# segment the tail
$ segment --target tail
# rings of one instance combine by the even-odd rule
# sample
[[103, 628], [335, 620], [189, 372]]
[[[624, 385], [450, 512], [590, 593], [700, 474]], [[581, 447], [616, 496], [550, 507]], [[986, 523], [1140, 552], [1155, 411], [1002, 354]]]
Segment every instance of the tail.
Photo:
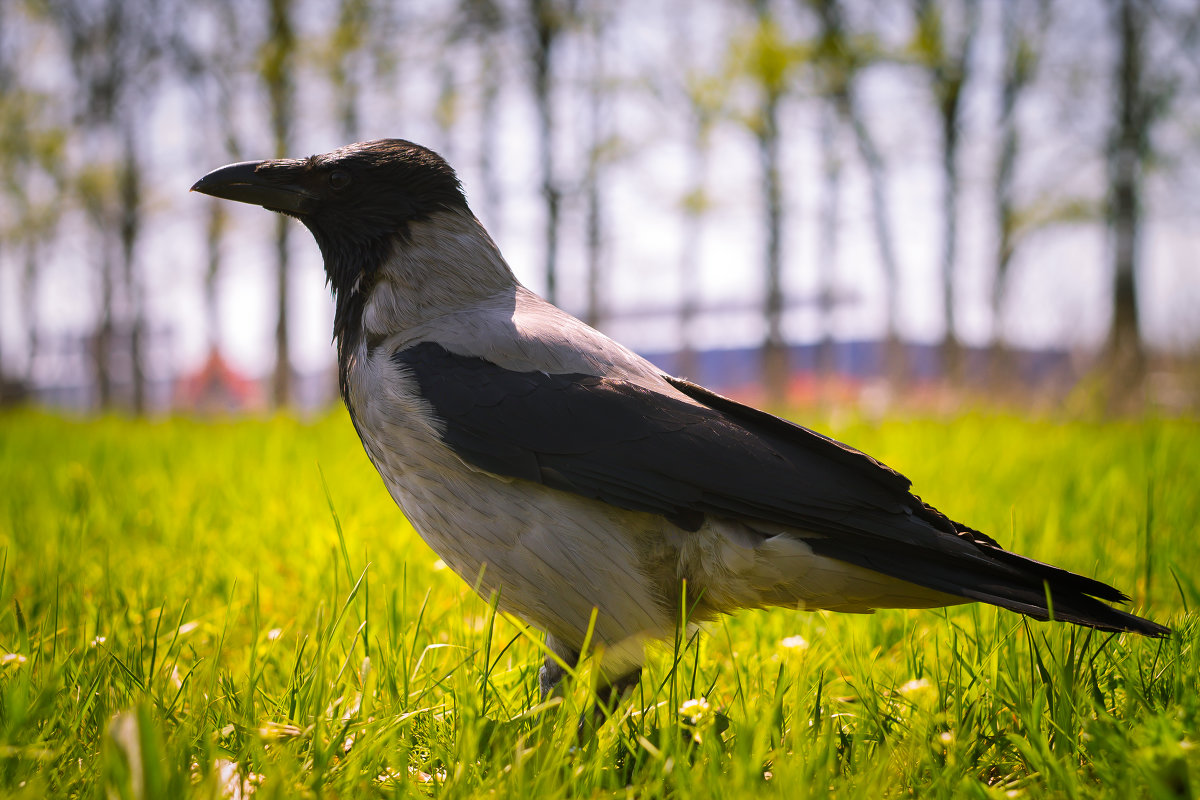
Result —
[[823, 554], [942, 592], [1008, 609], [1036, 619], [1068, 622], [1105, 631], [1135, 633], [1155, 638], [1168, 636], [1172, 629], [1107, 604], [1129, 602], [1126, 595], [1108, 584], [1005, 550], [989, 537], [962, 524], [953, 523], [957, 536], [942, 534], [935, 550], [926, 537], [925, 546], [913, 547], [911, 538], [906, 544], [894, 539], [879, 541], [874, 549], [839, 547], [835, 539], [809, 540], [810, 545]]
[[1040, 620], [1064, 621], [1105, 631], [1130, 632], [1156, 638], [1167, 636], [1172, 632], [1170, 628], [1109, 605], [1102, 601], [1126, 603], [1130, 597], [1108, 584], [1004, 550], [995, 545], [981, 544], [980, 549], [1005, 568], [1004, 573], [1014, 570], [1020, 573], [1022, 581], [1005, 580], [983, 581], [976, 585], [962, 586], [957, 593], [962, 596], [1012, 610]]

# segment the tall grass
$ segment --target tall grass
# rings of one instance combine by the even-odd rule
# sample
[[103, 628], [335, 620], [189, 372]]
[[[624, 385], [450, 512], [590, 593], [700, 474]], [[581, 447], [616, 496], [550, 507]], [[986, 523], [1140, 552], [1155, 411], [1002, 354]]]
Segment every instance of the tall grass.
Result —
[[404, 797], [732, 797], [745, 796], [1116, 797], [1193, 798], [1200, 789], [1200, 707], [1196, 613], [1200, 572], [1200, 432], [1190, 420], [1062, 424], [983, 415], [849, 424], [831, 432], [908, 474], [927, 500], [1023, 552], [1114, 583], [1133, 595], [1136, 607], [1178, 632], [1157, 642], [1038, 623], [987, 606], [856, 616], [780, 610], [744, 613], [652, 650], [641, 685], [596, 734], [579, 737], [576, 722], [591, 706], [589, 662], [581, 664], [560, 700], [539, 707], [535, 673], [543, 655], [539, 636], [478, 598], [423, 545], [392, 504], [340, 412], [310, 425], [283, 418], [237, 422], [68, 420], [23, 412], [0, 417], [0, 797]]

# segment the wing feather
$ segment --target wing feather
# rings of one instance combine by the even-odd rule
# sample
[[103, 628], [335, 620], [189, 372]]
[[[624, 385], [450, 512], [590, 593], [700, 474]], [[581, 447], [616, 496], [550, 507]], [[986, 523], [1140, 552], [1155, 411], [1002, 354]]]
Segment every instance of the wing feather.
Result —
[[818, 433], [715, 394], [688, 382], [667, 378], [679, 396], [626, 381], [587, 374], [508, 370], [479, 357], [456, 355], [434, 342], [423, 342], [395, 352], [391, 360], [414, 377], [440, 423], [443, 442], [473, 467], [589, 497], [624, 509], [658, 514], [687, 530], [697, 530], [707, 515], [736, 518], [779, 527], [805, 539], [814, 552], [965, 598], [983, 600], [1044, 619], [1049, 614], [1046, 593], [1052, 591], [1055, 617], [1102, 628], [1160, 635], [1168, 630], [1102, 604], [1093, 598], [1117, 601], [1127, 598], [1109, 585], [1002, 550], [993, 539], [951, 520], [910, 492], [908, 479], [865, 454]]

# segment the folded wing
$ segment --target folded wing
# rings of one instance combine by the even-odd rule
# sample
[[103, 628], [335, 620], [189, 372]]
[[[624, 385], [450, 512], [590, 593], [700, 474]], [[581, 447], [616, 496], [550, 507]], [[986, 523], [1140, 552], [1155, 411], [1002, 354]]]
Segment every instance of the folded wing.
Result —
[[815, 552], [949, 594], [991, 603], [1041, 619], [1051, 617], [1107, 630], [1128, 630], [1158, 637], [1169, 629], [1101, 603], [1128, 599], [1109, 585], [1002, 550], [991, 538], [947, 518], [909, 491], [910, 481], [869, 456], [815, 432], [674, 378], [667, 378], [680, 395], [658, 392], [626, 381], [590, 375], [511, 371], [481, 358], [454, 354], [434, 342], [424, 342], [394, 353], [393, 362], [413, 376], [442, 426], [442, 439], [465, 463], [495, 474], [532, 481], [634, 511], [659, 514], [685, 530], [697, 530], [708, 516], [749, 520], [802, 538]]

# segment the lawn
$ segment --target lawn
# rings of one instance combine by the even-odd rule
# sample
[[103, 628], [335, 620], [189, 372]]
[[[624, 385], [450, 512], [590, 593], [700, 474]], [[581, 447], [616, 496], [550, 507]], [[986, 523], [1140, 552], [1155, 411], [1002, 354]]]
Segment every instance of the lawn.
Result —
[[426, 548], [389, 499], [341, 411], [307, 424], [286, 418], [230, 422], [97, 420], [77, 421], [23, 411], [0, 416], [0, 797], [29, 797], [576, 797], [1117, 797], [1194, 798], [1200, 790], [1200, 627], [1195, 609], [1200, 605], [1200, 428], [1192, 421], [1067, 422], [974, 414], [945, 419], [897, 417], [879, 423], [806, 420], [907, 473], [923, 498], [1017, 550], [1117, 584], [1142, 612], [1177, 629], [1162, 642], [1027, 621], [1014, 614], [977, 606], [859, 616], [777, 610], [744, 613], [709, 626], [705, 636], [653, 649], [641, 688], [597, 735], [578, 740], [575, 723], [590, 697], [586, 660], [558, 706], [536, 707], [540, 638], [479, 599]]

